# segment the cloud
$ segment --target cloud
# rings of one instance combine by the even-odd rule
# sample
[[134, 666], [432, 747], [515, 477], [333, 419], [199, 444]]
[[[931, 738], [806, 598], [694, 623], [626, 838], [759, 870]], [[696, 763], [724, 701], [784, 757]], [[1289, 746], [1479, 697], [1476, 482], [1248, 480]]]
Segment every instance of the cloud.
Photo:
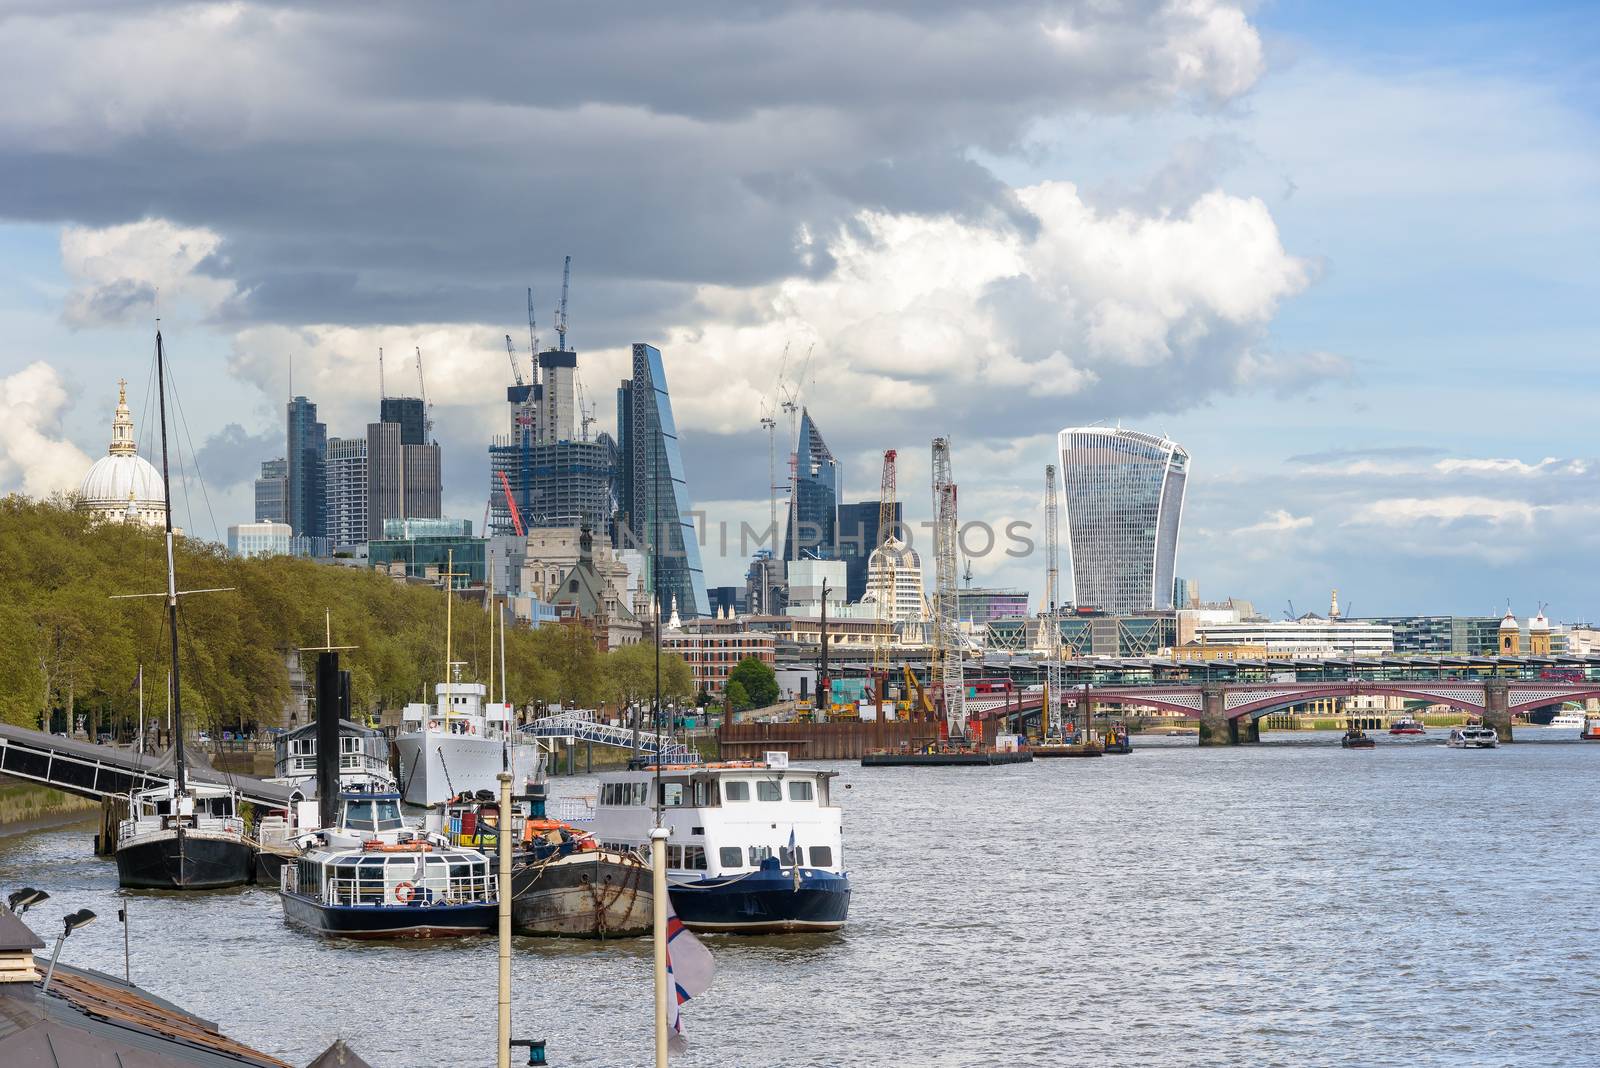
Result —
[[0, 491], [20, 491], [35, 497], [76, 490], [92, 461], [81, 449], [61, 437], [61, 418], [72, 397], [56, 370], [40, 360], [0, 380], [0, 411], [5, 411], [5, 419], [0, 421]]
[[1233, 530], [1231, 536], [1252, 536], [1281, 534], [1311, 527], [1315, 521], [1311, 515], [1295, 516], [1282, 508], [1269, 512], [1265, 520]]
[[1405, 460], [1436, 455], [1446, 450], [1431, 446], [1374, 446], [1330, 449], [1312, 453], [1295, 454], [1286, 458], [1285, 463], [1319, 465], [1336, 463], [1340, 461], [1376, 459], [1381, 460]]
[[1380, 499], [1369, 503], [1364, 509], [1345, 520], [1347, 526], [1377, 525], [1382, 526], [1409, 526], [1425, 521], [1449, 523], [1465, 519], [1482, 519], [1496, 524], [1505, 523], [1531, 524], [1541, 508], [1529, 502], [1486, 497], [1446, 496], [1430, 498], [1409, 497]]
[[163, 219], [146, 218], [137, 222], [101, 228], [73, 226], [63, 229], [60, 241], [62, 267], [74, 283], [65, 300], [64, 318], [74, 326], [100, 326], [124, 322], [137, 317], [150, 322], [164, 310], [186, 305], [203, 317], [215, 314], [238, 293], [233, 281], [204, 274], [199, 269], [218, 252], [222, 237], [205, 228], [184, 228]]
[[224, 489], [252, 483], [259, 474], [261, 461], [282, 455], [284, 447], [284, 432], [279, 428], [251, 435], [240, 423], [231, 423], [207, 437], [197, 454], [197, 466], [211, 487]]
[[1539, 462], [1531, 464], [1514, 458], [1442, 459], [1432, 466], [1442, 474], [1512, 475], [1530, 477], [1558, 473], [1584, 475], [1589, 467], [1585, 461], [1577, 460], [1564, 461], [1553, 457], [1548, 457]]

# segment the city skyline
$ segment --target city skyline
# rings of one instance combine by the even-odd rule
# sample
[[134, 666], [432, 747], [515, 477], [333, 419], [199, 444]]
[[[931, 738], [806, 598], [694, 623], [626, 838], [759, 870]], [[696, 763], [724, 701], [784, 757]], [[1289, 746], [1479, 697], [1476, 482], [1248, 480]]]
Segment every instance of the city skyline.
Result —
[[[736, 80], [711, 98], [661, 71], [617, 83], [617, 113], [575, 138], [570, 116], [605, 96], [617, 59], [585, 47], [559, 108], [442, 55], [424, 85], [354, 84], [319, 62], [314, 33], [354, 57], [371, 48], [327, 25], [250, 43], [284, 82], [313, 87], [247, 123], [238, 73], [208, 67], [189, 83], [115, 86], [85, 58], [126, 33], [160, 40], [171, 54], [222, 53], [253, 33], [248, 17], [179, 26], [136, 4], [70, 33], [43, 14], [13, 80], [42, 63], [54, 74], [11, 87], [42, 106], [7, 129], [14, 184], [0, 202], [0, 240], [13, 281], [0, 306], [14, 348], [0, 365], [0, 392], [15, 415], [0, 434], [0, 491], [67, 489], [102, 445], [93, 384], [125, 375], [138, 406], [157, 286], [175, 369], [219, 526], [249, 518], [260, 461], [282, 455], [282, 404], [299, 393], [341, 434], [370, 422], [379, 348], [424, 352], [443, 460], [444, 512], [481, 521], [487, 430], [503, 423], [504, 334], [520, 332], [528, 284], [546, 336], [560, 281], [554, 249], [574, 253], [572, 311], [590, 388], [627, 376], [634, 340], [664, 352], [695, 503], [733, 523], [765, 524], [767, 469], [759, 408], [813, 349], [800, 391], [860, 488], [887, 447], [902, 449], [907, 522], [927, 519], [925, 442], [948, 433], [962, 471], [963, 517], [1038, 522], [1037, 478], [1061, 426], [1122, 420], [1180, 440], [1203, 461], [1189, 487], [1181, 572], [1210, 597], [1237, 593], [1267, 606], [1345, 588], [1361, 611], [1491, 613], [1512, 596], [1571, 620], [1594, 615], [1600, 579], [1566, 576], [1567, 561], [1593, 551], [1596, 462], [1578, 434], [1597, 386], [1586, 359], [1594, 326], [1595, 95], [1576, 9], [1549, 3], [1506, 16], [1487, 8], [1429, 5], [1384, 14], [1386, 51], [1365, 47], [1371, 10], [1338, 21], [1292, 1], [1260, 9], [1208, 3], [1124, 26], [1111, 13], [1066, 9], [1086, 50], [1129, 60], [1090, 70], [1028, 10], [1001, 5], [995, 33], [940, 78], [984, 85], [981, 106], [967, 113], [932, 84], [869, 77], [848, 95], [814, 79]], [[960, 14], [942, 9], [899, 18], [868, 16], [855, 48], [899, 55], [959, 39]], [[441, 108], [464, 102], [464, 131], [510, 118], [525, 135], [475, 139], [467, 152], [426, 142]], [[815, 113], [803, 154], [761, 138], [755, 100], [780, 122]], [[976, 559], [978, 581], [1038, 589], [1034, 565]], [[613, 147], [634, 141], [658, 152], [650, 176], [615, 166]], [[707, 581], [738, 584], [748, 560], [707, 551]], [[448, 228], [417, 212], [417, 190], [464, 213]], [[553, 138], [567, 145], [562, 176], [531, 163]], [[368, 124], [371, 139], [306, 121], [313, 112]], [[195, 186], [198, 173], [239, 192], [250, 213]], [[426, 51], [422, 22], [397, 11], [396, 34]], [[188, 529], [217, 539], [200, 505], [178, 504]], [[645, 15], [638, 28], [683, 48], [674, 26]], [[781, 34], [803, 68], [817, 60], [805, 35]], [[84, 99], [124, 99], [115, 116], [85, 112]], [[829, 11], [794, 16], [832, 41]], [[166, 181], [135, 182], [159, 151]], [[771, 43], [780, 32], [763, 16], [747, 29]], [[370, 145], [412, 167], [369, 165]], [[392, 243], [397, 222], [416, 230], [405, 249]], [[225, 149], [205, 129], [241, 131]], [[677, 122], [699, 131], [687, 153]], [[604, 404], [595, 430], [616, 433]]]

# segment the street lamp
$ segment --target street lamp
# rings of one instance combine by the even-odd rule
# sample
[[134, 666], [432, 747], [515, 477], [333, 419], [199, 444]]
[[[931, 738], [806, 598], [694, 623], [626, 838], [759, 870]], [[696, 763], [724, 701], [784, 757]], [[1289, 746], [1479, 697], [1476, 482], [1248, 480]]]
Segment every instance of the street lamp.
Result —
[[96, 920], [96, 914], [86, 908], [64, 915], [64, 928], [55, 946], [41, 992], [48, 992], [62, 947], [66, 939], [73, 931]]
[[27, 911], [29, 907], [48, 899], [50, 895], [46, 892], [30, 887], [23, 887], [8, 895], [7, 904], [10, 910], [19, 916]]

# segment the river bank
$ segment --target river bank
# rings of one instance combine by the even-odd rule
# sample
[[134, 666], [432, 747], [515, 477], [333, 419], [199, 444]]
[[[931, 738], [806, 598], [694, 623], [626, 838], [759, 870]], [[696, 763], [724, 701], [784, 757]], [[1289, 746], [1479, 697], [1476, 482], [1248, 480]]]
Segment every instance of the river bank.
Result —
[[62, 826], [90, 818], [99, 811], [100, 805], [96, 801], [61, 792], [55, 789], [0, 776], [0, 836], [16, 834]]

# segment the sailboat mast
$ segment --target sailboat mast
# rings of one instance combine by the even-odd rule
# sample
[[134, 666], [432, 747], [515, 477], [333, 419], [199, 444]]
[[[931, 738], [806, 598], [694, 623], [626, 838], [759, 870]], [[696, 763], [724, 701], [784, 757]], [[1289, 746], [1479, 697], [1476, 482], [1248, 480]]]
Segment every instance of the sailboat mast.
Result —
[[447, 611], [445, 681], [445, 707], [441, 719], [441, 725], [444, 733], [449, 733], [450, 715], [453, 710], [453, 680], [452, 671], [453, 649], [452, 639], [453, 629], [453, 550], [448, 550], [445, 584]]
[[177, 791], [182, 794], [186, 789], [186, 767], [181, 699], [178, 641], [177, 599], [174, 562], [174, 536], [172, 518], [172, 497], [168, 458], [167, 426], [165, 417], [164, 354], [162, 336], [158, 326], [156, 336], [159, 413], [165, 507], [165, 550], [166, 554], [172, 709]]

